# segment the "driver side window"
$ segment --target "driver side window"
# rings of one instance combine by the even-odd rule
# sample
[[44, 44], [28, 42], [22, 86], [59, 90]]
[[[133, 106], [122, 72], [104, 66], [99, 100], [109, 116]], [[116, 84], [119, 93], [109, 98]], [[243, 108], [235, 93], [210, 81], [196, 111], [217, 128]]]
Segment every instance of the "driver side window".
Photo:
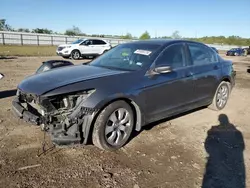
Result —
[[92, 45], [93, 43], [93, 41], [91, 40], [87, 40], [83, 42], [82, 41], [81, 45]]
[[176, 44], [174, 44], [166, 48], [160, 55], [156, 61], [156, 65], [159, 66], [159, 65], [170, 66], [172, 68], [179, 68], [184, 66], [185, 53], [184, 44], [180, 43]]

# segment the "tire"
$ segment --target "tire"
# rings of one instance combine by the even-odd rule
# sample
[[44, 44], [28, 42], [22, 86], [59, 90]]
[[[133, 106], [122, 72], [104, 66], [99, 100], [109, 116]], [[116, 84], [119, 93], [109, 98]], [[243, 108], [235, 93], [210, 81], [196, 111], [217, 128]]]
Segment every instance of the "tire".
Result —
[[[94, 145], [99, 148], [103, 150], [113, 151], [118, 149], [125, 145], [132, 133], [135, 121], [134, 120], [134, 114], [132, 109], [129, 104], [124, 101], [117, 101], [110, 104], [104, 108], [98, 116], [94, 125], [93, 131], [92, 134], [92, 140]], [[122, 118], [122, 114], [124, 115], [122, 119], [121, 117], [120, 119], [118, 113]], [[121, 139], [119, 142], [119, 138]]]
[[[208, 106], [208, 108], [215, 111], [219, 111], [223, 109], [226, 105], [228, 101], [231, 91], [231, 84], [228, 82], [222, 81], [219, 86], [218, 86], [214, 96], [213, 99], [212, 104]], [[223, 95], [225, 96], [220, 96]]]
[[78, 50], [73, 50], [71, 53], [71, 55], [72, 59], [76, 60], [80, 59], [81, 55], [80, 51]]

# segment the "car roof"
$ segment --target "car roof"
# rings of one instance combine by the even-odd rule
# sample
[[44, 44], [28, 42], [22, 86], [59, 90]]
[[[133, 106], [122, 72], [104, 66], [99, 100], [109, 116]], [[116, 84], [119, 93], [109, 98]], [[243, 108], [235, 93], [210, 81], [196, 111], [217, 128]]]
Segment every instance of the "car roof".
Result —
[[139, 44], [154, 44], [164, 46], [174, 43], [179, 42], [189, 42], [193, 43], [204, 44], [199, 42], [189, 40], [181, 39], [148, 39], [146, 40], [139, 40], [131, 42], [128, 43]]
[[110, 42], [105, 39], [97, 38], [93, 38], [89, 37], [91, 38], [84, 38], [82, 39], [83, 41], [88, 40], [98, 40], [103, 41], [107, 43], [108, 43]]
[[81, 38], [81, 40], [102, 40], [102, 41], [106, 39], [97, 38], [93, 38], [89, 37], [91, 38]]

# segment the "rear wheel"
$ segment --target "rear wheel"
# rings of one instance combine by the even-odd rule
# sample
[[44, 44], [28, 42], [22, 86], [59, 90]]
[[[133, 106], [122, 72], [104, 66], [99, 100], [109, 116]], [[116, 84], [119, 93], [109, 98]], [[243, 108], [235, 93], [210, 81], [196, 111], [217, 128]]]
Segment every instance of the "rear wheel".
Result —
[[128, 140], [132, 132], [134, 125], [134, 115], [133, 111], [129, 105], [124, 101], [117, 101], [113, 103], [112, 103], [103, 109], [99, 116], [98, 116], [93, 129], [92, 138], [94, 145], [101, 149], [106, 150], [115, 150], [121, 148]]
[[214, 96], [212, 104], [207, 108], [209, 108], [216, 111], [222, 110], [226, 105], [229, 98], [229, 97], [231, 90], [231, 84], [228, 82], [222, 81], [218, 87]]
[[80, 59], [81, 55], [79, 50], [73, 50], [71, 53], [71, 55], [72, 59], [76, 60]]

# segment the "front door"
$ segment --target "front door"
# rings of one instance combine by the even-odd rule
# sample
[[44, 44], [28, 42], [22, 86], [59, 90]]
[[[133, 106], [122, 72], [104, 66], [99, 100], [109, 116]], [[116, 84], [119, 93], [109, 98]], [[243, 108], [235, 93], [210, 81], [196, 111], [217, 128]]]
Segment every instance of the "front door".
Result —
[[85, 55], [92, 54], [93, 48], [94, 48], [93, 41], [94, 40], [86, 40], [79, 45], [79, 49], [81, 53], [81, 54]]
[[166, 48], [159, 56], [155, 62], [155, 67], [164, 66], [171, 66], [172, 71], [168, 73], [158, 74], [151, 76], [145, 76], [145, 91], [144, 89], [146, 100], [146, 112], [148, 123], [154, 121], [161, 119], [168, 116], [182, 111], [190, 105], [194, 99], [194, 89], [192, 71], [192, 67], [187, 66], [186, 47], [184, 43], [176, 43]]

